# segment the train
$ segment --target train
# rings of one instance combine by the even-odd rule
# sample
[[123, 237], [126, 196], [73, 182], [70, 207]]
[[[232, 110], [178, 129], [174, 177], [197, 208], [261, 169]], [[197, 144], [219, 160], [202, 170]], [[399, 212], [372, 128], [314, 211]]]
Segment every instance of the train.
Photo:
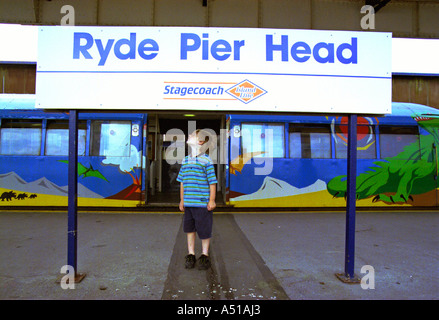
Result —
[[[346, 188], [348, 125], [347, 115], [293, 114], [189, 114], [179, 115], [156, 111], [79, 111], [78, 119], [78, 208], [134, 208], [138, 209], [162, 206], [178, 206], [179, 198], [177, 176], [182, 158], [188, 152], [184, 142], [191, 129], [205, 127], [211, 136], [209, 154], [214, 162], [218, 183], [217, 203], [219, 207], [236, 208], [346, 208]], [[428, 106], [410, 103], [392, 102], [392, 113], [380, 116], [357, 116], [357, 152], [356, 203], [358, 207], [407, 208], [438, 207], [438, 178], [439, 110]], [[19, 208], [55, 208], [67, 206], [68, 168], [68, 110], [48, 111], [35, 108], [35, 95], [19, 95], [10, 94], [0, 96], [0, 207], [4, 209]]]

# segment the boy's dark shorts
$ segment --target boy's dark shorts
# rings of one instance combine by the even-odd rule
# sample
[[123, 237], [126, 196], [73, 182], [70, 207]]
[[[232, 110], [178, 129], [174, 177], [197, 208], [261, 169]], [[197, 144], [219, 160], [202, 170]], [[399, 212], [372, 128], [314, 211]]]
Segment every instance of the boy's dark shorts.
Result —
[[183, 231], [186, 233], [193, 232], [197, 232], [200, 239], [208, 239], [212, 237], [213, 211], [208, 211], [206, 207], [185, 207], [184, 215], [183, 220]]

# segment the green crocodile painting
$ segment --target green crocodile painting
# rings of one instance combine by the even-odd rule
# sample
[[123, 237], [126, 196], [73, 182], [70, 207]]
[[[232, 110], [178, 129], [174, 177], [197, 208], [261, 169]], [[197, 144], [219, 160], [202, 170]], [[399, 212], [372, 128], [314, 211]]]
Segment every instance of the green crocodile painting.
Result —
[[[413, 197], [437, 189], [437, 147], [439, 144], [439, 136], [438, 132], [439, 124], [439, 118], [437, 115], [423, 114], [422, 115], [413, 117], [421, 127], [428, 131], [429, 135], [423, 135], [421, 141], [414, 142], [404, 147], [400, 153], [393, 157], [386, 158], [383, 160], [374, 162], [374, 166], [369, 167], [367, 171], [357, 176], [356, 183], [357, 192], [356, 195], [357, 200], [373, 197], [372, 202], [382, 201], [389, 204], [398, 203], [406, 203], [414, 200]], [[346, 197], [346, 190], [347, 186], [346, 175], [340, 175], [330, 180], [327, 186], [327, 190], [335, 198], [342, 197]]]

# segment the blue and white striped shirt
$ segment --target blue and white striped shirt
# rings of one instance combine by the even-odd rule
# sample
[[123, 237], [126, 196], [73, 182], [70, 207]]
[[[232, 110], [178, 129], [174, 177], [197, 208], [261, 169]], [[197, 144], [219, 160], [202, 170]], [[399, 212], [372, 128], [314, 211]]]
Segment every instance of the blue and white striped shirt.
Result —
[[177, 180], [179, 182], [183, 182], [184, 194], [184, 207], [207, 207], [210, 194], [210, 185], [217, 183], [214, 167], [211, 158], [205, 154], [201, 154], [196, 157], [186, 156], [183, 160]]

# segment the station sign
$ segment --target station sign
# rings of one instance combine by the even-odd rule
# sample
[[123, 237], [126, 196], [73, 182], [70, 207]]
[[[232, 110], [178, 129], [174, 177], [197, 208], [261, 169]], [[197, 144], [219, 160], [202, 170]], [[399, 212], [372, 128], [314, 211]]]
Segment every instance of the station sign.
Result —
[[329, 113], [384, 114], [391, 112], [391, 33], [371, 32], [232, 28], [166, 27], [94, 27], [40, 26], [38, 34], [38, 50], [36, 96], [36, 107], [46, 109], [154, 110], [171, 110], [285, 112]]

